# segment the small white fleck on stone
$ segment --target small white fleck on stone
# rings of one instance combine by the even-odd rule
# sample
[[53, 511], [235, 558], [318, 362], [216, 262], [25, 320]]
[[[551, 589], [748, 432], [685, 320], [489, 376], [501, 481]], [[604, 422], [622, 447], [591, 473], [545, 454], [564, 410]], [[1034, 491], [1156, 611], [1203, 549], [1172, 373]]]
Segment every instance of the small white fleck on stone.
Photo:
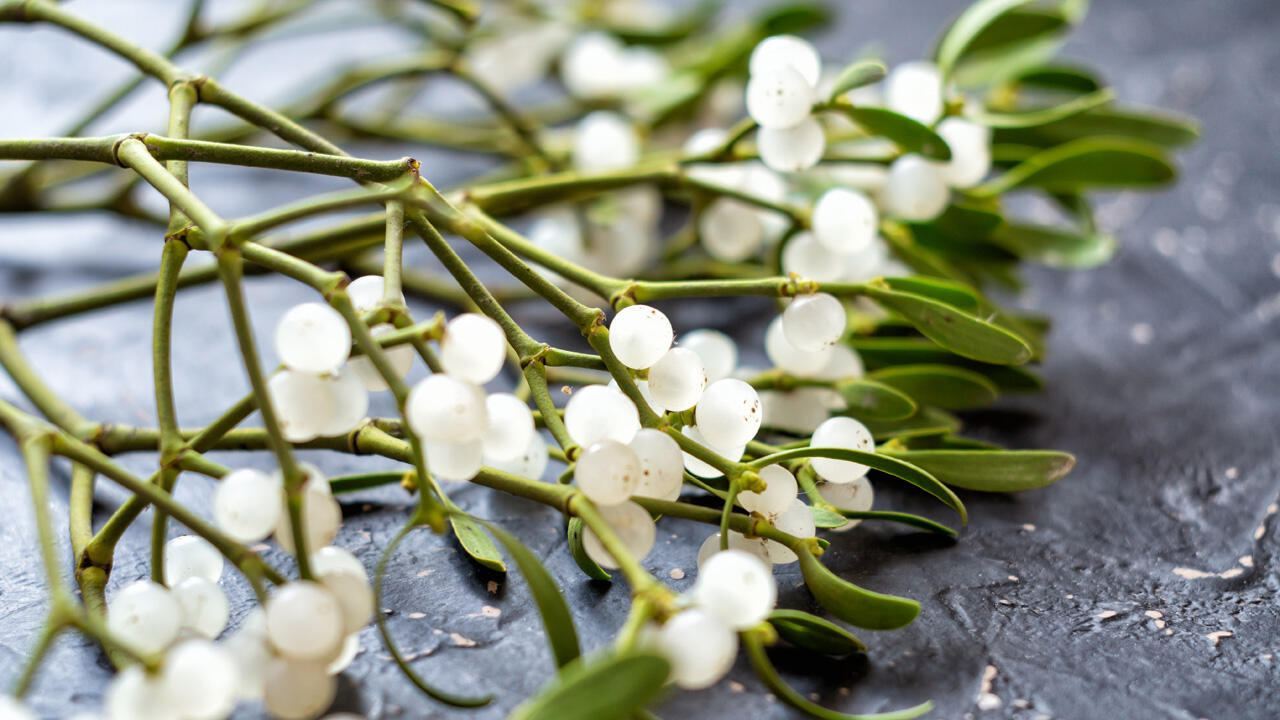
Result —
[[1015, 575], [1009, 575], [1008, 578], [1009, 581], [1017, 582], [1019, 579], [1019, 577]]
[[450, 633], [450, 637], [455, 647], [472, 647], [476, 646], [476, 642], [473, 640], [465, 637], [458, 633]]
[[1028, 532], [1034, 532], [1036, 529], [1036, 525], [1030, 523], [1022, 525], [1022, 529]]
[[487, 584], [487, 591], [491, 594], [496, 594], [499, 588], [499, 584], [495, 581], [490, 580]]
[[1236, 479], [1239, 474], [1238, 468], [1234, 467], [1229, 467], [1231, 468], [1227, 468], [1224, 474], [1227, 479]]
[[729, 687], [731, 691], [737, 693], [741, 693], [745, 691], [745, 687], [742, 683], [735, 681], [729, 681]]
[[492, 606], [484, 605], [481, 610], [481, 615], [490, 618], [498, 618], [501, 614], [501, 609]]
[[1165, 621], [1161, 619], [1156, 619], [1158, 620], [1154, 620], [1154, 624], [1157, 629], [1164, 629], [1166, 625]]
[[1223, 572], [1219, 574], [1221, 578], [1228, 579], [1233, 578], [1241, 575], [1244, 573], [1244, 569], [1236, 567], [1238, 568], [1232, 568]]
[[411, 612], [406, 616], [410, 619], [422, 619], [426, 617], [426, 614], [421, 612]]
[[1218, 645], [1221, 639], [1233, 637], [1233, 631], [1217, 631], [1205, 634], [1205, 637], [1210, 640], [1215, 647]]
[[1239, 563], [1243, 566], [1247, 568], [1251, 568], [1254, 566], [1254, 562], [1251, 556], [1243, 556], [1239, 559]]
[[682, 569], [678, 568], [673, 568], [669, 573], [670, 578], [674, 580], [680, 580], [685, 577], [685, 573]]
[[1117, 615], [1117, 611], [1111, 610], [1106, 610], [1097, 614], [1096, 617], [1100, 619], [1108, 619]]
[[1002, 706], [1002, 701], [998, 696], [990, 693], [985, 693], [980, 696], [977, 703], [978, 708], [983, 711], [992, 711], [998, 709]]
[[416, 575], [417, 578], [422, 578], [434, 573], [434, 569], [424, 569], [426, 570], [419, 571]]
[[1154, 330], [1150, 324], [1146, 323], [1136, 323], [1130, 330], [1130, 337], [1135, 344], [1142, 345], [1146, 345], [1150, 343], [1154, 336]]
[[1158, 619], [1163, 617], [1163, 613], [1159, 611], [1155, 610], [1149, 610], [1144, 613], [1148, 618]]

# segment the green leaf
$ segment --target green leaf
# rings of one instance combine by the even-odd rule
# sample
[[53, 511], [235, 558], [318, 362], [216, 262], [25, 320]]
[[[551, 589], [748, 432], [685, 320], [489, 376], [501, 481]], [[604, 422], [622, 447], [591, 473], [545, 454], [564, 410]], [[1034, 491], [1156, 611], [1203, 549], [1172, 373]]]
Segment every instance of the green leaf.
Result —
[[887, 277], [882, 280], [890, 288], [897, 291], [930, 298], [968, 312], [975, 312], [981, 303], [978, 294], [971, 288], [963, 284], [945, 279], [919, 276], [909, 277]]
[[857, 627], [874, 630], [889, 630], [901, 628], [911, 623], [919, 614], [920, 607], [916, 600], [873, 592], [859, 587], [836, 576], [803, 547], [797, 551], [801, 573], [807, 586], [819, 604], [834, 616]]
[[830, 10], [825, 4], [816, 2], [798, 2], [768, 8], [758, 21], [761, 37], [780, 34], [797, 34], [824, 24], [830, 20]]
[[925, 469], [947, 484], [966, 489], [991, 492], [1010, 492], [1038, 488], [1054, 483], [1069, 473], [1074, 466], [1075, 459], [1071, 454], [1057, 451], [1039, 450], [885, 450], [884, 452]]
[[851, 520], [884, 520], [914, 527], [954, 538], [958, 535], [955, 530], [945, 525], [921, 516], [903, 512], [889, 511], [858, 511], [841, 509], [840, 513], [845, 517]]
[[838, 528], [842, 527], [848, 524], [848, 520], [841, 514], [812, 504], [809, 509], [814, 519], [816, 527], [825, 529]]
[[876, 439], [881, 441], [894, 438], [908, 438], [950, 434], [960, 430], [961, 424], [957, 418], [943, 410], [931, 407], [921, 407], [913, 417], [892, 421], [880, 421], [869, 419], [863, 421]]
[[[936, 54], [936, 62], [945, 82], [954, 67], [978, 37], [997, 20], [1011, 10], [1027, 3], [1032, 0], [979, 0], [962, 12], [950, 26], [939, 44]], [[1025, 32], [1018, 35], [1025, 37]]]
[[1115, 96], [1113, 89], [1107, 88], [1080, 96], [1054, 106], [1003, 112], [979, 110], [971, 117], [974, 121], [992, 128], [1033, 128], [1042, 126], [1071, 117], [1106, 104], [1114, 100]]
[[552, 652], [558, 666], [562, 668], [580, 656], [579, 643], [571, 613], [553, 577], [533, 553], [518, 538], [492, 523], [479, 520], [503, 545], [515, 561], [528, 586], [542, 618]]
[[889, 367], [869, 373], [869, 377], [899, 390], [909, 395], [919, 403], [951, 410], [970, 409], [989, 405], [998, 398], [998, 391], [995, 385], [979, 373], [963, 368], [945, 364], [917, 364]]
[[1042, 89], [1078, 93], [1089, 93], [1099, 90], [1102, 86], [1098, 79], [1087, 68], [1058, 64], [1047, 64], [1026, 70], [1010, 82], [1016, 85], [1024, 85]]
[[618, 654], [595, 659], [589, 663], [582, 657], [564, 669], [558, 679], [516, 709], [510, 716], [511, 720], [621, 720], [642, 709], [659, 695], [670, 671], [669, 662], [656, 654]]
[[572, 557], [580, 569], [590, 578], [596, 580], [611, 580], [611, 575], [597, 564], [586, 552], [583, 543], [584, 524], [580, 518], [572, 517], [568, 524], [567, 536]]
[[953, 70], [952, 78], [957, 85], [963, 88], [973, 88], [1004, 83], [1031, 67], [1042, 65], [1058, 53], [1064, 41], [1061, 32], [1053, 31], [1033, 35], [984, 51], [971, 53]]
[[848, 344], [857, 352], [869, 369], [873, 370], [889, 366], [913, 364], [943, 364], [960, 366], [981, 374], [993, 383], [1000, 392], [1024, 392], [1037, 391], [1043, 389], [1043, 381], [1038, 376], [1021, 366], [1003, 366], [976, 362], [956, 355], [927, 340], [914, 338], [884, 337], [854, 337]]
[[449, 519], [455, 535], [465, 552], [480, 565], [499, 572], [506, 572], [506, 568], [501, 555], [490, 539], [469, 516], [458, 514], [451, 514]]
[[1037, 187], [1053, 191], [1073, 192], [1085, 187], [1108, 188], [1157, 186], [1174, 181], [1177, 172], [1164, 156], [1162, 149], [1154, 144], [1130, 139], [1098, 137], [1076, 140], [1038, 153], [1001, 175], [970, 190], [969, 194], [975, 197], [992, 197], [1019, 187]]
[[950, 160], [951, 152], [945, 140], [930, 128], [909, 117], [882, 108], [854, 106], [844, 102], [837, 102], [826, 106], [831, 110], [842, 113], [872, 136], [884, 137], [892, 141], [906, 153], [918, 153], [935, 160]]
[[662, 45], [670, 44], [684, 39], [705, 26], [714, 18], [719, 8], [719, 2], [715, 0], [699, 0], [693, 7], [675, 15], [668, 21], [655, 26], [646, 25], [642, 23], [609, 25], [606, 29], [612, 34], [629, 44]]
[[860, 640], [843, 628], [823, 618], [799, 610], [779, 609], [770, 613], [767, 619], [781, 638], [801, 648], [828, 655], [839, 657], [866, 651], [866, 646]]
[[835, 81], [829, 98], [833, 100], [856, 88], [878, 82], [885, 77], [887, 70], [883, 63], [873, 60], [864, 60], [851, 63], [845, 67]]
[[757, 633], [745, 633], [743, 637], [743, 643], [753, 668], [760, 679], [776, 696], [789, 705], [811, 716], [825, 720], [910, 720], [921, 716], [932, 710], [932, 703], [928, 702], [900, 711], [867, 715], [852, 715], [838, 712], [814, 703], [786, 684], [771, 663]]
[[872, 418], [890, 420], [909, 417], [916, 412], [917, 406], [913, 399], [899, 390], [879, 382], [863, 378], [848, 380], [840, 383], [835, 388], [846, 402], [851, 413], [860, 418]]
[[[428, 683], [412, 668], [397, 646], [386, 623], [386, 612], [374, 612], [374, 619], [384, 644], [398, 668], [413, 684], [429, 696], [444, 703], [457, 707], [479, 707], [487, 704], [494, 699], [494, 695], [474, 696], [463, 696], [439, 689]], [[383, 608], [382, 593], [383, 582], [387, 566], [394, 551], [407, 535], [418, 526], [412, 519], [386, 547], [376, 566], [373, 581], [374, 602], [376, 608]]]
[[996, 130], [993, 140], [998, 143], [1045, 147], [1089, 137], [1104, 136], [1138, 139], [1168, 147], [1178, 147], [1194, 143], [1199, 138], [1199, 128], [1194, 119], [1166, 111], [1107, 108], [1100, 108], [1034, 128], [1015, 128]]
[[903, 480], [927, 492], [957, 512], [963, 522], [967, 522], [967, 512], [963, 504], [952, 491], [927, 472], [907, 462], [903, 462], [880, 453], [841, 448], [823, 447], [806, 447], [782, 451], [758, 458], [750, 463], [756, 469], [791, 460], [812, 457], [822, 457], [853, 462], [867, 466]]
[[1079, 269], [1095, 267], [1111, 259], [1118, 245], [1116, 238], [1109, 234], [1097, 232], [1084, 232], [1071, 229], [1061, 229], [1048, 226], [1011, 222], [999, 228], [992, 236], [992, 241], [1008, 249], [1025, 260], [1054, 267]]
[[866, 295], [882, 306], [897, 313], [913, 325], [920, 333], [949, 350], [965, 357], [994, 364], [1013, 365], [1025, 363], [1032, 357], [1031, 348], [1021, 338], [1010, 332], [934, 299], [886, 288], [882, 289], [872, 285], [867, 290]]

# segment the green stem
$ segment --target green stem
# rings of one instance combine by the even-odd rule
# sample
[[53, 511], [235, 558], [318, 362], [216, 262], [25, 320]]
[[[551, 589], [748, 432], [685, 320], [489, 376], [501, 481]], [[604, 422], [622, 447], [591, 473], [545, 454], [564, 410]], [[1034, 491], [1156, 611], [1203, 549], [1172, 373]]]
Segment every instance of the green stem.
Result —
[[386, 210], [383, 279], [383, 294], [382, 303], [389, 307], [399, 307], [403, 304], [402, 295], [403, 240], [405, 221], [405, 207], [403, 201], [391, 200], [386, 203]]

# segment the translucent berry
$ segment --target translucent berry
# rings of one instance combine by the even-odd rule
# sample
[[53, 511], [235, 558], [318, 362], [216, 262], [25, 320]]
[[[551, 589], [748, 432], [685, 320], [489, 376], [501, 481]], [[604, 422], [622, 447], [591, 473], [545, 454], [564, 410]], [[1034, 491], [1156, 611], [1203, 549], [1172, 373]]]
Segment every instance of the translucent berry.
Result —
[[633, 305], [623, 309], [616, 314], [609, 325], [609, 337], [610, 347], [621, 362], [629, 368], [638, 369], [648, 368], [670, 349], [674, 336], [672, 326], [665, 314], [655, 308], [645, 305]]
[[316, 578], [332, 595], [337, 601], [342, 613], [342, 634], [346, 636], [359, 631], [370, 621], [374, 607], [374, 598], [372, 590], [362, 567], [360, 572], [344, 569], [332, 569], [322, 573], [316, 573]]
[[[741, 459], [745, 451], [745, 444], [730, 448], [719, 448], [709, 443], [695, 425], [687, 425], [682, 428], [683, 434], [717, 455], [727, 460], [736, 462]], [[691, 454], [684, 452], [683, 456], [684, 466], [687, 471], [696, 476], [704, 478], [713, 478], [722, 476], [723, 472]]]
[[763, 622], [776, 603], [777, 589], [769, 563], [763, 562], [751, 553], [732, 549], [712, 555], [700, 568], [691, 594], [700, 608], [712, 614], [735, 630], [745, 630]]
[[813, 377], [823, 380], [837, 381], [860, 378], [864, 376], [865, 372], [861, 357], [851, 348], [843, 344], [837, 344], [832, 347], [832, 351], [826, 365]]
[[822, 126], [814, 116], [808, 116], [794, 126], [781, 128], [761, 128], [757, 133], [757, 148], [762, 162], [768, 167], [779, 172], [801, 172], [816, 166], [823, 156], [826, 146], [826, 139]]
[[788, 392], [772, 391], [762, 391], [761, 396], [765, 427], [807, 436], [831, 415], [828, 408], [810, 392], [811, 388], [802, 387]]
[[706, 388], [695, 409], [695, 418], [699, 432], [711, 444], [719, 448], [731, 448], [744, 445], [756, 436], [762, 422], [760, 403], [756, 390], [743, 381], [733, 378], [726, 378], [713, 383]]
[[[360, 650], [359, 632], [348, 635], [345, 639], [342, 648], [337, 657], [326, 666], [326, 673], [331, 676], [339, 674], [346, 670], [354, 660]], [[325, 716], [327, 720], [333, 720], [333, 718], [340, 718], [343, 714]]]
[[878, 231], [878, 214], [874, 204], [864, 193], [846, 188], [833, 188], [820, 196], [813, 209], [812, 224], [814, 237], [831, 251], [845, 254], [856, 253], [872, 242]]
[[484, 391], [478, 386], [465, 380], [446, 374], [434, 374], [415, 384], [410, 393], [405, 407], [409, 427], [425, 441], [441, 443], [460, 443], [482, 439], [488, 428], [487, 406]]
[[[351, 281], [347, 286], [346, 290], [355, 310], [361, 314], [369, 312], [375, 309], [381, 304], [384, 294], [385, 281], [382, 275], [365, 275]], [[400, 304], [405, 304], [405, 298], [402, 292], [398, 298]]]
[[[609, 97], [617, 93], [621, 84], [618, 77], [622, 63], [623, 45], [614, 36], [604, 33], [594, 32], [579, 35], [567, 47], [560, 61], [561, 79], [571, 94], [584, 99], [600, 99]], [[505, 60], [510, 63], [511, 57]]]
[[946, 182], [954, 188], [969, 188], [981, 182], [990, 170], [992, 159], [990, 145], [991, 132], [988, 128], [961, 117], [953, 117], [944, 118], [938, 125], [936, 131], [947, 143], [951, 151], [951, 160], [942, 166], [942, 173]]
[[[871, 452], [875, 452], [875, 445], [872, 433], [860, 422], [850, 417], [833, 417], [820, 425], [814, 432], [810, 442], [811, 447], [826, 447], [850, 449]], [[812, 457], [810, 462], [815, 472], [824, 479], [833, 483], [849, 483], [866, 474], [868, 467], [855, 462], [828, 458]]]
[[699, 329], [682, 335], [679, 340], [679, 346], [692, 351], [698, 355], [702, 362], [709, 383], [731, 376], [737, 366], [737, 346], [727, 334], [711, 329]]
[[809, 377], [820, 371], [828, 361], [832, 349], [828, 346], [815, 351], [806, 351], [796, 347], [787, 337], [784, 327], [783, 315], [779, 315], [771, 322], [766, 331], [765, 342], [765, 352], [771, 362], [776, 366], [789, 374], [802, 377]]
[[[341, 508], [329, 491], [327, 479], [317, 471], [313, 470], [308, 472], [310, 478], [302, 492], [302, 513], [308, 548], [317, 548], [329, 545], [336, 535], [342, 520]], [[277, 542], [286, 552], [292, 553], [296, 552], [289, 513], [282, 510], [274, 535]]]
[[781, 465], [769, 465], [759, 471], [760, 478], [765, 481], [766, 487], [762, 492], [743, 491], [739, 493], [738, 500], [746, 510], [769, 516], [777, 515], [785, 511], [797, 497], [798, 488], [795, 476]]
[[[368, 391], [377, 392], [389, 389], [387, 383], [367, 356], [360, 355], [351, 358], [348, 363], [348, 370], [356, 375]], [[414, 358], [414, 348], [406, 344], [384, 348], [384, 352], [395, 374], [402, 379], [406, 376], [412, 367]], [[369, 329], [374, 339], [396, 331], [392, 325], [383, 323]]]
[[312, 572], [318, 576], [332, 572], [349, 572], [354, 573], [367, 580], [368, 574], [367, 570], [359, 559], [349, 551], [336, 546], [325, 546], [314, 551], [310, 557]]
[[484, 440], [472, 440], [458, 443], [443, 443], [427, 441], [424, 445], [428, 468], [433, 475], [440, 479], [453, 482], [465, 482], [474, 477], [483, 466], [484, 448]]
[[280, 361], [291, 370], [316, 374], [334, 372], [348, 359], [352, 342], [349, 328], [344, 319], [337, 311], [327, 305], [319, 303], [303, 303], [292, 308], [280, 319], [275, 332], [275, 348]]
[[516, 458], [506, 461], [494, 459], [486, 459], [485, 464], [499, 470], [535, 480], [541, 479], [547, 467], [549, 460], [549, 454], [544, 440], [541, 435], [534, 433], [530, 438], [529, 442], [522, 454]]
[[108, 628], [119, 641], [142, 654], [152, 654], [160, 652], [176, 638], [181, 625], [182, 613], [179, 603], [166, 588], [148, 580], [138, 580], [124, 587], [108, 601]]
[[801, 232], [792, 237], [783, 247], [781, 262], [783, 271], [789, 274], [796, 274], [803, 278], [820, 282], [829, 282], [841, 280], [845, 270], [845, 256], [828, 248], [819, 242], [811, 232]]
[[919, 155], [905, 155], [892, 162], [887, 180], [881, 191], [881, 200], [888, 214], [909, 221], [928, 221], [941, 214], [949, 202], [950, 192], [938, 167]]
[[650, 394], [657, 403], [669, 411], [682, 411], [692, 407], [697, 403], [707, 384], [707, 376], [700, 357], [694, 351], [681, 347], [674, 347], [665, 354], [650, 368], [647, 383]]
[[745, 95], [748, 114], [763, 128], [782, 128], [793, 127], [809, 117], [814, 98], [813, 88], [798, 71], [790, 67], [783, 67], [752, 75], [748, 82]]
[[237, 631], [222, 642], [223, 647], [231, 654], [239, 670], [239, 681], [237, 695], [239, 699], [255, 701], [262, 699], [265, 668], [274, 655], [266, 639], [265, 614], [261, 608], [257, 608], [250, 613]]
[[638, 413], [632, 401], [620, 392], [603, 385], [589, 385], [578, 389], [573, 393], [565, 407], [564, 420], [568, 433], [577, 444], [584, 447], [602, 440], [611, 439], [623, 443], [629, 442], [640, 426]]
[[896, 66], [889, 74], [884, 82], [884, 103], [888, 109], [916, 120], [924, 125], [932, 125], [941, 117], [943, 110], [943, 94], [940, 74], [936, 65], [925, 61], [912, 61]]
[[334, 437], [348, 434], [366, 418], [369, 405], [368, 391], [358, 375], [347, 367], [335, 374], [324, 378], [327, 388], [333, 399], [333, 411], [318, 435], [326, 437]]
[[810, 86], [817, 86], [821, 75], [821, 60], [815, 47], [805, 39], [794, 35], [776, 35], [764, 39], [756, 45], [749, 59], [749, 73], [753, 75], [774, 71], [783, 67], [789, 67], [797, 71]]
[[683, 454], [678, 444], [667, 434], [656, 429], [644, 428], [637, 432], [629, 444], [630, 448], [635, 452], [640, 464], [640, 476], [634, 492], [636, 496], [653, 498], [672, 501], [679, 497], [683, 484]]
[[327, 663], [315, 661], [296, 661], [284, 658], [274, 658], [268, 662], [264, 671], [264, 687], [263, 702], [268, 713], [278, 720], [309, 720], [316, 717], [331, 705], [336, 693], [336, 680], [327, 673]]
[[[666, 412], [666, 408], [655, 400], [650, 390], [648, 381], [644, 380], [635, 380], [634, 384], [648, 407], [657, 415], [661, 416]], [[606, 387], [620, 394], [624, 395], [616, 379], [611, 379]]]
[[213, 498], [213, 517], [219, 528], [238, 541], [246, 543], [258, 542], [266, 538], [277, 525], [282, 511], [281, 500], [282, 489], [278, 479], [255, 469], [238, 469], [224, 476], [218, 484]]
[[179, 720], [178, 707], [161, 675], [148, 675], [140, 665], [134, 664], [123, 669], [113, 677], [107, 687], [104, 703], [108, 720]]
[[678, 686], [685, 689], [702, 689], [712, 685], [727, 673], [734, 663], [738, 647], [737, 634], [721, 620], [703, 609], [693, 608], [682, 612], [668, 619], [658, 633], [656, 638], [659, 649], [671, 664], [671, 680]]
[[233, 656], [223, 648], [205, 639], [189, 639], [179, 643], [166, 654], [161, 679], [180, 717], [184, 720], [222, 720], [230, 715], [236, 703], [239, 683], [239, 670]]
[[[651, 551], [656, 539], [656, 525], [646, 509], [634, 502], [628, 501], [618, 505], [600, 507], [599, 512], [630, 553], [637, 558], [642, 559]], [[591, 529], [587, 528], [583, 536], [583, 546], [589, 557], [602, 567], [614, 570], [619, 566]]]
[[[756, 537], [748, 538], [736, 531], [730, 530], [729, 534], [728, 549], [743, 551], [752, 555], [766, 563], [772, 563], [764, 538]], [[700, 571], [709, 558], [721, 551], [720, 544], [720, 533], [716, 532], [706, 538], [699, 548], [697, 564]]]
[[572, 156], [574, 167], [583, 172], [604, 172], [627, 168], [635, 164], [640, 156], [640, 139], [634, 127], [626, 117], [613, 112], [601, 110], [590, 113], [582, 119], [574, 130]]
[[[863, 512], [871, 510], [874, 502], [874, 493], [872, 485], [867, 477], [863, 476], [849, 483], [834, 484], [826, 483], [821, 486], [820, 491], [823, 498], [839, 509]], [[860, 523], [861, 519], [850, 519], [848, 523], [838, 530], [848, 530]]]
[[574, 477], [581, 491], [594, 502], [602, 506], [619, 505], [630, 498], [639, 482], [641, 471], [640, 462], [636, 454], [629, 446], [613, 440], [602, 440], [584, 449], [577, 460]]
[[164, 579], [171, 587], [190, 577], [202, 577], [215, 583], [221, 578], [224, 562], [223, 557], [217, 549], [205, 539], [194, 535], [185, 535], [170, 539], [165, 546]]
[[225, 594], [217, 584], [202, 577], [190, 577], [173, 587], [171, 592], [181, 608], [182, 628], [195, 634], [210, 639], [217, 637], [227, 625], [229, 614], [229, 605]]
[[440, 345], [440, 362], [447, 374], [480, 386], [495, 378], [505, 362], [507, 347], [506, 337], [498, 323], [486, 316], [475, 313], [465, 313], [456, 316], [447, 323]]
[[273, 374], [268, 382], [268, 395], [281, 430], [286, 440], [295, 443], [307, 442], [317, 437], [328, 425], [329, 420], [334, 414], [334, 397], [326, 378], [317, 374], [286, 369]]
[[698, 229], [700, 242], [711, 257], [724, 262], [740, 262], [755, 255], [763, 245], [764, 229], [756, 208], [738, 199], [727, 197], [720, 197], [711, 202], [698, 217]]
[[[813, 538], [816, 533], [816, 524], [809, 506], [797, 497], [787, 509], [772, 521], [776, 529], [799, 538]], [[776, 541], [768, 540], [767, 546], [770, 557], [774, 564], [788, 564], [798, 559], [794, 552]]]
[[832, 295], [825, 293], [815, 293], [798, 296], [788, 304], [782, 315], [781, 325], [786, 338], [793, 347], [804, 352], [817, 352], [829, 348], [839, 340], [847, 328], [847, 315], [843, 304]]
[[507, 393], [494, 393], [485, 398], [489, 422], [483, 442], [484, 457], [500, 460], [511, 460], [520, 457], [528, 447], [530, 438], [535, 434], [535, 426], [532, 414], [528, 406], [513, 394]]
[[288, 583], [281, 587], [268, 600], [265, 606], [268, 637], [273, 647], [282, 655], [295, 660], [310, 660], [327, 662], [335, 656], [345, 635], [342, 609], [334, 595], [326, 588], [317, 582], [301, 580]]

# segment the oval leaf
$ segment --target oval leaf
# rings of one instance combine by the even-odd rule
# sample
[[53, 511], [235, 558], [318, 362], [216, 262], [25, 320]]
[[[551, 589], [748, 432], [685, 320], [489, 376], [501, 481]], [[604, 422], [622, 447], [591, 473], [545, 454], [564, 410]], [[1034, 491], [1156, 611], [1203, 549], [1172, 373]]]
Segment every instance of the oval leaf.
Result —
[[971, 118], [977, 122], [994, 129], [1007, 128], [1031, 128], [1043, 126], [1081, 113], [1111, 102], [1116, 97], [1113, 90], [1106, 88], [1073, 99], [1055, 106], [1003, 112], [996, 112], [985, 110], [978, 110]]
[[884, 64], [878, 61], [870, 60], [865, 60], [850, 64], [843, 69], [835, 82], [830, 96], [833, 100], [856, 88], [878, 82], [885, 77], [887, 70]]
[[611, 580], [611, 575], [597, 564], [586, 552], [583, 543], [584, 524], [580, 518], [572, 517], [568, 523], [567, 536], [572, 557], [580, 569], [590, 578], [594, 580]]
[[960, 430], [961, 424], [958, 418], [940, 409], [931, 407], [922, 407], [912, 417], [901, 420], [889, 421], [880, 421], [869, 419], [864, 422], [877, 440], [885, 440], [893, 438], [908, 438], [950, 434]]
[[974, 312], [979, 308], [980, 300], [976, 292], [971, 288], [960, 283], [939, 278], [916, 276], [907, 277], [890, 277], [884, 278], [885, 285], [895, 290], [936, 300], [969, 312]]
[[753, 460], [750, 465], [757, 469], [773, 464], [801, 458], [822, 457], [855, 462], [899, 478], [929, 493], [959, 514], [963, 523], [967, 521], [967, 512], [964, 505], [954, 493], [942, 483], [927, 472], [909, 463], [882, 454], [842, 448], [806, 447], [778, 452]]
[[657, 697], [670, 672], [669, 663], [661, 656], [650, 654], [622, 654], [596, 659], [588, 664], [581, 658], [565, 668], [557, 680], [511, 713], [511, 720], [620, 720], [627, 718]]
[[916, 412], [917, 406], [913, 399], [897, 389], [876, 381], [863, 378], [841, 382], [836, 388], [847, 403], [850, 413], [860, 418], [871, 418], [887, 420], [901, 419], [909, 417]]
[[479, 520], [503, 545], [515, 561], [528, 586], [542, 618], [553, 655], [558, 666], [562, 668], [580, 656], [579, 643], [571, 613], [553, 577], [531, 551], [513, 535], [492, 523]]
[[866, 646], [860, 640], [843, 628], [823, 618], [799, 610], [779, 609], [769, 613], [768, 621], [783, 639], [801, 648], [828, 655], [839, 657], [866, 651]]
[[1155, 186], [1170, 183], [1176, 176], [1176, 171], [1164, 156], [1160, 147], [1147, 142], [1120, 138], [1083, 138], [1039, 152], [1003, 174], [968, 191], [974, 197], [991, 197], [1019, 187], [1036, 187], [1053, 191], [1076, 191], [1084, 187], [1103, 188]]
[[1011, 81], [1015, 84], [1048, 90], [1078, 93], [1090, 93], [1098, 90], [1103, 86], [1087, 68], [1053, 64], [1030, 68]]
[[925, 363], [954, 365], [966, 368], [982, 375], [992, 382], [999, 392], [1029, 392], [1043, 389], [1043, 379], [1021, 366], [1002, 366], [976, 362], [956, 355], [927, 340], [914, 338], [880, 337], [853, 338], [849, 344], [859, 355], [869, 369], [873, 370], [890, 366]]
[[889, 630], [901, 628], [909, 624], [919, 615], [920, 604], [908, 598], [877, 593], [861, 588], [838, 577], [824, 566], [813, 554], [801, 548], [798, 552], [801, 573], [807, 586], [819, 604], [834, 616], [857, 627], [874, 630]]
[[811, 716], [825, 720], [910, 720], [921, 716], [932, 710], [932, 702], [927, 702], [917, 706], [899, 711], [867, 715], [849, 715], [813, 703], [786, 683], [777, 672], [769, 660], [759, 637], [753, 633], [747, 633], [742, 638], [750, 661], [754, 670], [763, 683], [778, 697], [788, 704]]
[[957, 17], [948, 29], [938, 47], [936, 61], [944, 80], [979, 35], [1003, 15], [1015, 8], [1030, 2], [1032, 0], [980, 0], [971, 5]]
[[951, 351], [968, 358], [1000, 365], [1013, 365], [1025, 363], [1032, 357], [1032, 350], [1022, 339], [1010, 332], [934, 299], [872, 285], [865, 291], [868, 296], [882, 306], [899, 314], [925, 336]]
[[1110, 108], [1099, 108], [1049, 124], [1030, 129], [1005, 129], [995, 131], [995, 141], [999, 143], [1045, 147], [1093, 136], [1104, 136], [1132, 138], [1168, 147], [1179, 147], [1195, 142], [1199, 136], [1199, 129], [1194, 119], [1163, 111]]
[[1071, 229], [1061, 229], [1048, 226], [1017, 223], [1006, 223], [993, 233], [991, 240], [1028, 261], [1055, 267], [1079, 269], [1095, 267], [1110, 260], [1118, 246], [1116, 238], [1108, 234], [1096, 232], [1083, 232]]
[[449, 520], [455, 535], [463, 549], [471, 558], [484, 567], [500, 572], [506, 572], [506, 567], [499, 552], [487, 535], [480, 529], [472, 519], [467, 516], [458, 514], [451, 514]]
[[1071, 454], [1057, 451], [1033, 450], [910, 450], [885, 452], [925, 469], [947, 484], [970, 490], [993, 492], [1010, 492], [1037, 488], [1049, 485], [1067, 475], [1074, 468], [1075, 458]]
[[869, 377], [904, 392], [920, 403], [952, 410], [982, 407], [990, 404], [998, 398], [997, 387], [981, 374], [967, 369], [943, 364], [919, 364], [890, 367], [872, 372]]
[[870, 107], [859, 107], [844, 103], [836, 103], [827, 107], [842, 113], [872, 136], [884, 137], [892, 141], [906, 153], [917, 153], [936, 160], [950, 160], [951, 152], [944, 139], [928, 127], [911, 118], [882, 108]]
[[843, 527], [848, 524], [848, 520], [841, 514], [823, 507], [819, 507], [812, 504], [809, 508], [815, 522], [815, 527], [826, 529], [838, 528]]

